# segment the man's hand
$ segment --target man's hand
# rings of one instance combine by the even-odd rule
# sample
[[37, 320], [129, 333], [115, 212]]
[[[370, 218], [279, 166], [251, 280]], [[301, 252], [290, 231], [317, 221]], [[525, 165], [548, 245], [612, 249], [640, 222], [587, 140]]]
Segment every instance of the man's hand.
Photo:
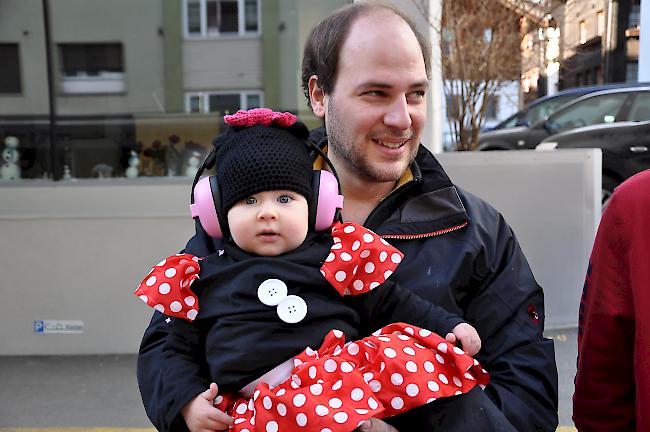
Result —
[[371, 418], [359, 426], [358, 429], [361, 432], [399, 432], [394, 427], [386, 423], [381, 420], [375, 418]]
[[218, 396], [218, 387], [216, 383], [212, 383], [208, 389], [187, 403], [181, 411], [183, 417], [188, 428], [192, 432], [207, 432], [227, 430], [229, 426], [233, 424], [233, 418], [213, 406], [214, 399]]
[[445, 338], [448, 343], [455, 344], [458, 340], [466, 354], [473, 356], [477, 354], [481, 347], [481, 340], [475, 328], [467, 323], [460, 323], [452, 329], [452, 333], [448, 333]]

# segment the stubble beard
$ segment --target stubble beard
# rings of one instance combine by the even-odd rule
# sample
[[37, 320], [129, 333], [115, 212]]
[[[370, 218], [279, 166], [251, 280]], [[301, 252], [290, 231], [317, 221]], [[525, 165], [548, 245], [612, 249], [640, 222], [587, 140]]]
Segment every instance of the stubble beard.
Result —
[[358, 146], [354, 145], [354, 138], [348, 134], [337, 114], [337, 111], [333, 103], [333, 98], [330, 98], [327, 110], [327, 120], [326, 125], [328, 144], [332, 151], [341, 162], [347, 165], [351, 172], [365, 180], [378, 183], [393, 182], [397, 182], [403, 175], [412, 161], [414, 160], [417, 153], [417, 147], [414, 148], [409, 156], [408, 162], [401, 168], [397, 169], [385, 168], [374, 166], [370, 163]]

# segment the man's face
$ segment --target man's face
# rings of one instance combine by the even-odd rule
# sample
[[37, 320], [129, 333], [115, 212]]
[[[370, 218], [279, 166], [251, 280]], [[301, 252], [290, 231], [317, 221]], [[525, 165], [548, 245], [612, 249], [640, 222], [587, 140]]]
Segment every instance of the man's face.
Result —
[[325, 120], [331, 152], [337, 168], [366, 181], [381, 182], [393, 182], [399, 179], [415, 156], [427, 115], [425, 95], [428, 85], [425, 64], [417, 39], [406, 22], [390, 11], [380, 10], [359, 18], [353, 23], [340, 51], [337, 79], [332, 93], [323, 97], [322, 110]]

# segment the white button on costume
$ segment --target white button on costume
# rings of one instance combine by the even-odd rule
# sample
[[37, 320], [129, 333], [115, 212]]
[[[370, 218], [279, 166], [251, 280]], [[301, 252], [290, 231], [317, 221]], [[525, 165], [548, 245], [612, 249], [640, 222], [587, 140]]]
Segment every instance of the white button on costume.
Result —
[[286, 284], [282, 281], [278, 279], [267, 279], [259, 285], [257, 292], [257, 296], [262, 303], [268, 306], [277, 306], [283, 299], [287, 297], [288, 291]]
[[283, 299], [277, 307], [277, 311], [278, 315], [283, 322], [294, 324], [299, 322], [306, 316], [307, 310], [307, 304], [301, 297], [294, 295], [290, 295]]
[[291, 324], [299, 323], [306, 315], [307, 311], [307, 304], [302, 298], [296, 295], [288, 295], [288, 289], [285, 283], [278, 279], [267, 279], [259, 285], [257, 292], [258, 297], [261, 302], [268, 306], [277, 306], [276, 310], [279, 317], [282, 321]]

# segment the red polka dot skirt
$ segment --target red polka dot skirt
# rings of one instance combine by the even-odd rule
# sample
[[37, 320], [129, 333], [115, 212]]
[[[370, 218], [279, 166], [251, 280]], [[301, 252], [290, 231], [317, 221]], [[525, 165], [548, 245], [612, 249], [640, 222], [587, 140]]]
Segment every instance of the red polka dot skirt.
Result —
[[346, 343], [344, 333], [332, 329], [317, 352], [308, 348], [294, 359], [294, 368], [289, 378], [274, 388], [265, 383], [258, 384], [251, 398], [218, 396], [214, 403], [217, 407], [234, 417], [234, 430], [238, 432], [253, 432], [294, 431], [299, 430], [340, 432], [353, 430], [362, 422], [372, 417], [382, 418], [392, 416], [443, 397], [452, 397], [469, 391], [478, 384], [485, 385], [489, 380], [487, 372], [471, 357], [436, 334], [412, 325], [398, 323], [389, 325], [362, 340]]

